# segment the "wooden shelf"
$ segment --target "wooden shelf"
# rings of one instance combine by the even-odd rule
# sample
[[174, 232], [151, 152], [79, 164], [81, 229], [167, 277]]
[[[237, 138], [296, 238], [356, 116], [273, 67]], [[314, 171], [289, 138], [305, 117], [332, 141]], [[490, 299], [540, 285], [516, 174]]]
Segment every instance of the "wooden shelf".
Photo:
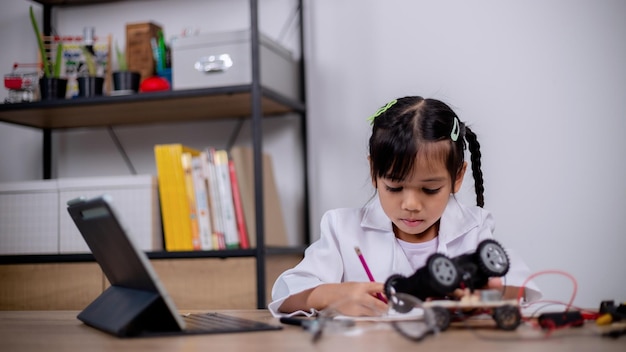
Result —
[[[144, 124], [191, 121], [244, 117], [251, 116], [251, 87], [247, 85], [236, 86], [170, 91], [145, 93], [123, 96], [104, 96], [89, 98], [79, 98], [63, 100], [12, 104], [0, 104], [0, 121], [36, 128], [58, 129], [118, 125]], [[264, 116], [278, 115], [290, 112], [301, 112], [305, 110], [302, 103], [288, 99], [268, 89], [262, 88], [262, 108]]]
[[32, 0], [35, 2], [39, 3], [43, 5], [49, 5], [60, 6], [64, 5], [71, 6], [80, 5], [84, 5], [100, 3], [107, 3], [123, 1], [125, 0]]
[[[31, 264], [54, 263], [89, 262], [95, 261], [91, 253], [55, 254], [37, 254], [3, 255], [0, 256], [0, 265], [7, 264]], [[181, 251], [177, 252], [167, 251], [146, 252], [149, 259], [182, 259], [205, 258], [222, 258], [222, 259], [234, 257], [255, 257], [257, 253], [256, 249], [235, 249], [233, 250], [195, 251]], [[270, 256], [287, 255], [297, 254], [301, 256], [305, 249], [305, 245], [295, 247], [265, 247], [265, 254]]]

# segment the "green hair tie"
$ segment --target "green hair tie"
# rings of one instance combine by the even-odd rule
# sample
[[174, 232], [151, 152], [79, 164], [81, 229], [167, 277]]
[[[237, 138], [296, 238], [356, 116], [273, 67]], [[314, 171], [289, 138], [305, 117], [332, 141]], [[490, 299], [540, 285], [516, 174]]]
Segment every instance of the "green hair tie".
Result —
[[454, 123], [450, 136], [451, 140], [455, 142], [457, 141], [460, 134], [460, 130], [459, 121], [457, 117], [455, 115], [454, 119]]
[[371, 125], [372, 124], [376, 118], [382, 114], [390, 108], [396, 103], [397, 103], [397, 99], [395, 99], [391, 101], [384, 106], [377, 110], [375, 114], [372, 115], [366, 120], [369, 121]]

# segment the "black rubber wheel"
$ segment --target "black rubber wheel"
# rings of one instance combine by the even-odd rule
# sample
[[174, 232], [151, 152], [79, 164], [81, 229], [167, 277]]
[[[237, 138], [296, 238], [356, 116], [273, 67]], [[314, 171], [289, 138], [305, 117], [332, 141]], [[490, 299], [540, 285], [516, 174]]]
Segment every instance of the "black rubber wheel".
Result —
[[451, 318], [449, 310], [443, 307], [435, 306], [431, 308], [434, 316], [435, 324], [439, 330], [439, 331], [443, 332], [444, 331], [450, 326]]
[[401, 298], [403, 294], [397, 294], [395, 286], [398, 281], [405, 281], [408, 279], [402, 275], [396, 274], [392, 274], [386, 281], [384, 287], [385, 296], [389, 299], [389, 303], [393, 309], [399, 313], [407, 313], [413, 309], [413, 305], [406, 301]]
[[385, 282], [384, 287], [384, 292], [387, 297], [391, 297], [392, 295], [396, 293], [396, 286], [397, 282], [402, 281], [407, 279], [403, 276], [398, 274], [391, 274], [393, 275], [389, 276]]
[[500, 277], [505, 275], [509, 269], [509, 259], [503, 247], [496, 241], [491, 239], [487, 239], [482, 241], [478, 246], [476, 253], [479, 261], [478, 265], [483, 274], [487, 277]]
[[426, 264], [429, 272], [431, 281], [430, 283], [432, 288], [437, 291], [443, 296], [452, 292], [458, 287], [461, 279], [458, 268], [454, 262], [446, 256], [440, 253], [435, 253], [430, 256]]
[[520, 325], [521, 321], [521, 314], [518, 308], [512, 305], [503, 305], [505, 306], [495, 307], [493, 314], [493, 318], [498, 328], [504, 330], [511, 331], [516, 329]]

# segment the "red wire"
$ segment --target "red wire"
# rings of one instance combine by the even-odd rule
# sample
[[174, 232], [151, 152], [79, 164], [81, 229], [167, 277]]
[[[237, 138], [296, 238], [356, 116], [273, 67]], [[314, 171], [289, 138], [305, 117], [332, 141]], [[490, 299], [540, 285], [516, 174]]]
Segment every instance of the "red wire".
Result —
[[555, 274], [562, 275], [568, 277], [572, 281], [573, 285], [573, 290], [571, 298], [565, 309], [566, 311], [570, 309], [576, 296], [577, 290], [577, 282], [575, 278], [570, 274], [566, 272], [559, 270], [544, 270], [546, 271], [541, 271], [533, 274], [528, 277], [519, 288], [517, 300], [520, 301], [524, 295], [525, 286], [529, 281], [538, 276], [548, 274]]
[[[570, 300], [567, 304], [565, 310], [566, 311], [570, 310], [573, 305], [574, 300], [576, 296], [577, 290], [577, 282], [575, 278], [570, 274], [566, 272], [559, 270], [546, 270], [535, 273], [531, 275], [524, 281], [519, 290], [517, 300], [520, 302], [524, 294], [524, 290], [528, 282], [534, 278], [541, 275], [552, 274], [562, 275], [568, 277], [572, 281], [573, 285], [573, 291]], [[547, 328], [546, 337], [553, 331], [571, 326], [571, 324], [564, 325], [558, 328], [551, 322], [547, 322], [548, 326], [543, 328]], [[541, 328], [537, 322], [532, 325], [536, 328]]]

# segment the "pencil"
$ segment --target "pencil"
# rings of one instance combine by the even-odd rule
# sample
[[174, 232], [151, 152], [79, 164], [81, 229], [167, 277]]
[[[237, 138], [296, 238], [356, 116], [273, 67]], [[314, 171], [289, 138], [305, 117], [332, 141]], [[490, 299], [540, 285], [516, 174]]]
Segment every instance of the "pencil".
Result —
[[[359, 247], [355, 247], [355, 250], [367, 275], [370, 281], [371, 282], [375, 282], [375, 280], [361, 252]], [[387, 303], [387, 300], [383, 297], [381, 293], [380, 292], [376, 294], [377, 298], [386, 303]]]

